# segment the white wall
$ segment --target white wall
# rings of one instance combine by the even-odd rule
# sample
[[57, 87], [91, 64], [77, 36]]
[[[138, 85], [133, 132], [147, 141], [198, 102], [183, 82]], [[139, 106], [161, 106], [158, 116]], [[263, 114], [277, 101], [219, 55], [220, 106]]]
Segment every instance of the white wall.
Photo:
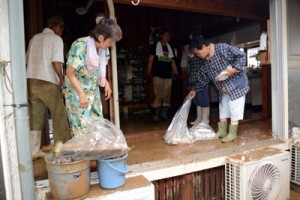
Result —
[[299, 35], [300, 31], [300, 26], [299, 22], [300, 18], [300, 1], [298, 0], [290, 0], [288, 1], [287, 2], [287, 10], [288, 10], [287, 14], [288, 20], [287, 19], [288, 31], [288, 55], [293, 55], [300, 56], [300, 39]]
[[219, 36], [212, 39], [215, 43], [223, 42], [228, 43], [234, 45], [253, 41], [261, 39], [260, 38], [260, 27], [259, 23], [257, 23], [236, 31], [227, 33]]
[[288, 68], [289, 66], [288, 73], [288, 91], [289, 105], [288, 109], [289, 115], [289, 129], [295, 126], [300, 127], [300, 91], [299, 87], [300, 83], [300, 39], [299, 34], [300, 36], [300, 27], [299, 23], [300, 19], [300, 0], [288, 0], [287, 3], [287, 12], [288, 22], [287, 26], [288, 36]]

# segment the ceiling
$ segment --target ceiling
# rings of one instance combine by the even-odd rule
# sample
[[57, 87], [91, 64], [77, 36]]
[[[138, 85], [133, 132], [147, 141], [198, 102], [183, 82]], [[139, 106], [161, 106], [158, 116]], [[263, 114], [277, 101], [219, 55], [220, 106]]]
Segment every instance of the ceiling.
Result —
[[[194, 23], [201, 27], [202, 32], [206, 35], [210, 37], [231, 31], [248, 25], [252, 23], [258, 23], [261, 21], [267, 22], [266, 21], [269, 17], [269, 0], [139, 0], [139, 5], [137, 6], [132, 6], [131, 0], [114, 0], [115, 3], [118, 3], [130, 5], [133, 7], [140, 7], [141, 10], [143, 7], [147, 7], [163, 9], [169, 12], [173, 12], [177, 15], [191, 15], [193, 19], [185, 23]], [[136, 3], [138, 0], [134, 0]]]
[[[200, 27], [203, 33], [207, 37], [212, 37], [216, 35], [225, 33], [248, 25], [252, 23], [257, 23], [259, 20], [268, 18], [268, 0], [188, 0], [140, 0], [140, 4], [138, 6], [134, 6], [131, 4], [131, 0], [114, 0], [115, 4], [116, 14], [117, 16], [119, 10], [127, 9], [127, 12], [134, 12], [138, 11], [146, 14], [154, 10], [171, 13], [174, 15], [180, 15], [193, 20], [188, 20], [186, 23], [191, 27], [196, 25]], [[67, 21], [67, 24], [71, 24], [73, 29], [77, 32], [82, 34], [93, 25], [96, 14], [106, 9], [105, 8], [104, 0], [42, 0], [43, 14], [45, 19], [54, 13], [62, 13]], [[91, 4], [85, 15], [79, 15], [75, 10], [81, 7], [85, 7], [89, 6], [89, 1]]]
[[[266, 19], [269, 14], [269, 0], [134, 0], [133, 2], [139, 1], [139, 6], [143, 6], [159, 8], [178, 10], [191, 12], [211, 14], [214, 15], [228, 16], [245, 18], [250, 19]], [[128, 4], [132, 5], [132, 0], [113, 0], [114, 3]]]

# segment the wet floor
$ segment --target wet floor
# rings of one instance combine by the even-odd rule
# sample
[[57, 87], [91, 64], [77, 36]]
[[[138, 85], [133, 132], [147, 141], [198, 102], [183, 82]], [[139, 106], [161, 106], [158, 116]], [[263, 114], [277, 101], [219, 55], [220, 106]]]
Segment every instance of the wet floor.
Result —
[[[166, 160], [179, 159], [182, 157], [187, 157], [192, 156], [198, 154], [209, 156], [217, 156], [227, 151], [221, 151], [226, 149], [227, 150], [231, 147], [245, 145], [256, 142], [265, 140], [272, 139], [271, 130], [271, 124], [269, 119], [265, 121], [257, 121], [250, 123], [244, 123], [240, 125], [238, 132], [238, 139], [234, 142], [226, 143], [222, 143], [219, 139], [213, 140], [203, 140], [197, 141], [191, 144], [169, 145], [165, 144], [163, 138], [166, 129], [154, 131], [144, 132], [138, 135], [132, 133], [130, 134], [126, 134], [126, 138], [129, 146], [135, 146], [130, 152], [127, 161], [130, 164], [140, 163], [151, 162], [162, 160]], [[255, 123], [255, 126], [252, 124]]]
[[[168, 127], [172, 118], [176, 112], [178, 110], [174, 110], [170, 112], [170, 118], [169, 122], [161, 123], [153, 123], [152, 120], [151, 114], [149, 110], [147, 110], [143, 111], [129, 112], [128, 114], [120, 113], [120, 125], [122, 130], [124, 134], [137, 133], [139, 133], [151, 131], [157, 131], [166, 130]], [[244, 121], [246, 122], [250, 120], [258, 120], [262, 118], [261, 115], [261, 110], [259, 109], [247, 108], [249, 109], [245, 109], [244, 117]], [[216, 126], [217, 123], [219, 118], [218, 117], [218, 108], [213, 106], [210, 110], [210, 123], [212, 127]], [[195, 108], [191, 108], [191, 110], [188, 118], [188, 122], [194, 121], [196, 117]]]
[[[189, 156], [194, 156], [200, 154], [208, 156], [216, 156], [221, 153], [223, 149], [227, 149], [233, 146], [245, 145], [253, 142], [270, 139], [272, 138], [271, 133], [271, 120], [258, 120], [260, 113], [255, 113], [247, 112], [247, 116], [253, 116], [250, 122], [248, 118], [242, 122], [239, 128], [239, 136], [237, 141], [230, 143], [221, 143], [220, 140], [208, 140], [198, 141], [192, 144], [170, 145], [165, 145], [163, 138], [165, 132], [170, 124], [170, 121], [162, 123], [156, 123], [152, 122], [151, 115], [149, 112], [141, 112], [135, 113], [133, 112], [126, 116], [121, 115], [121, 128], [126, 138], [129, 147], [134, 147], [129, 153], [127, 160], [129, 165], [140, 163], [157, 162], [157, 161], [178, 159], [184, 155], [184, 157]], [[47, 173], [45, 163], [43, 159], [34, 160], [34, 174], [36, 180], [42, 180], [47, 179]], [[211, 126], [216, 132], [217, 116], [217, 109], [212, 109], [211, 114]], [[188, 121], [193, 121], [196, 116], [190, 115]], [[256, 126], [253, 126], [254, 122]]]
[[[150, 112], [129, 113], [127, 116], [121, 115], [121, 128], [126, 138], [129, 147], [134, 147], [129, 153], [127, 160], [128, 166], [132, 165], [143, 166], [143, 163], [152, 163], [155, 165], [160, 165], [164, 162], [174, 163], [175, 162], [179, 162], [185, 158], [185, 163], [187, 160], [186, 158], [202, 157], [206, 159], [223, 155], [233, 148], [246, 146], [250, 144], [254, 144], [271, 139], [272, 139], [271, 126], [271, 120], [264, 120], [260, 119], [260, 113], [256, 113], [250, 112], [244, 114], [251, 116], [240, 123], [238, 131], [238, 138], [236, 141], [228, 143], [223, 143], [219, 140], [209, 140], [197, 141], [191, 144], [172, 145], [168, 145], [164, 143], [163, 137], [170, 123], [171, 122], [161, 123], [156, 123], [152, 122]], [[42, 180], [47, 179], [47, 173], [45, 163], [43, 159], [34, 160], [34, 170], [35, 180]], [[211, 126], [216, 132], [217, 116], [217, 111], [211, 113]], [[300, 194], [291, 190], [291, 199], [300, 199]], [[189, 121], [193, 120], [194, 116], [190, 116]]]

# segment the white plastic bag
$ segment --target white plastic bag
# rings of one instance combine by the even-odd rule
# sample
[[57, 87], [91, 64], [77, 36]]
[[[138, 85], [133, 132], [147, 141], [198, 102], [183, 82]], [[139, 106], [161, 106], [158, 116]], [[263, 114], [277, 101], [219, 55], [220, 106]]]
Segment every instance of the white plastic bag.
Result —
[[293, 142], [295, 143], [299, 143], [300, 141], [300, 127], [294, 127], [293, 126], [292, 131], [291, 135], [292, 133]]
[[208, 124], [204, 123], [199, 123], [197, 124], [196, 124], [189, 129], [189, 132], [191, 136], [193, 141], [202, 140], [211, 140], [218, 139], [218, 137], [214, 131]]
[[191, 98], [187, 95], [183, 104], [177, 112], [173, 118], [171, 123], [168, 128], [164, 136], [164, 140], [166, 144], [173, 144], [188, 143], [192, 143], [193, 139], [189, 133], [187, 125], [187, 120], [191, 104]]

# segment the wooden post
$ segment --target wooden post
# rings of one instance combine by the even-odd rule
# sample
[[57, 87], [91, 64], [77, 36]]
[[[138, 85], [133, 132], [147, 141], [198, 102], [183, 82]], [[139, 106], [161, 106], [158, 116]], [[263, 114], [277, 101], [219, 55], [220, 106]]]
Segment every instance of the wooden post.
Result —
[[271, 106], [272, 102], [271, 95], [271, 65], [262, 65], [262, 118], [265, 119], [269, 119], [271, 116]]

